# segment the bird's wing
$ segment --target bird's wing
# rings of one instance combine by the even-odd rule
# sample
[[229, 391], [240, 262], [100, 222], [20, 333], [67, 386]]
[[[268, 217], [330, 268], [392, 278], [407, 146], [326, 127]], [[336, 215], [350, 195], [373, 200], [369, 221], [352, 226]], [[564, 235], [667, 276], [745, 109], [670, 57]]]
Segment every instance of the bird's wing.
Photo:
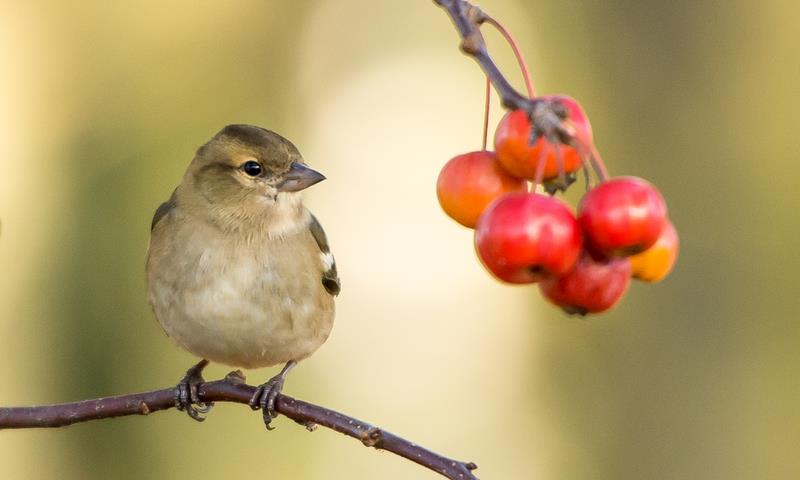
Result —
[[176, 207], [175, 192], [173, 192], [169, 199], [165, 202], [160, 205], [156, 210], [151, 224], [151, 231], [155, 228], [156, 224], [165, 216]]
[[327, 268], [322, 275], [322, 283], [328, 293], [334, 296], [338, 295], [341, 289], [340, 281], [338, 275], [335, 260], [331, 253], [325, 232], [316, 217], [311, 214], [311, 222], [309, 226], [311, 232], [319, 247], [322, 257], [324, 263]]

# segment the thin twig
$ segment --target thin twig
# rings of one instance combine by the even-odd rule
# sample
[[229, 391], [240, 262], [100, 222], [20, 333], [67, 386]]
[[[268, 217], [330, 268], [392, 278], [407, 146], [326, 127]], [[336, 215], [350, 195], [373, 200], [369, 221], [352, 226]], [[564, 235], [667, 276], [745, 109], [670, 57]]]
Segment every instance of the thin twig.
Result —
[[502, 73], [489, 54], [485, 40], [480, 30], [480, 25], [490, 18], [482, 12], [480, 8], [464, 0], [433, 0], [447, 12], [461, 38], [460, 48], [462, 52], [476, 60], [496, 90], [503, 106], [508, 109], [522, 109], [527, 112], [536, 130], [548, 134], [556, 134], [563, 144], [572, 145], [573, 141], [573, 134], [562, 125], [563, 119], [553, 110], [552, 101], [539, 97], [531, 98], [517, 91]]
[[[478, 480], [471, 471], [477, 468], [475, 464], [454, 460], [433, 452], [373, 425], [323, 407], [279, 394], [276, 403], [276, 411], [312, 430], [315, 425], [320, 425], [359, 440], [366, 446], [391, 452], [421, 465], [453, 480]], [[134, 415], [145, 415], [174, 407], [175, 388], [96, 399], [55, 405], [24, 407], [0, 408], [0, 429], [60, 427], [87, 421]], [[199, 389], [200, 402], [230, 402], [247, 404], [257, 388], [246, 384], [241, 379], [230, 375], [226, 379], [202, 384]]]
[[510, 109], [523, 109], [532, 113], [539, 100], [529, 98], [518, 91], [513, 87], [501, 72], [488, 53], [485, 41], [479, 27], [486, 18], [482, 11], [477, 7], [463, 0], [435, 0], [433, 1], [447, 12], [454, 24], [461, 38], [460, 48], [465, 54], [474, 58], [483, 70], [497, 91], [503, 106]]
[[[540, 97], [532, 98], [533, 88], [517, 46], [506, 30], [478, 7], [465, 0], [432, 0], [439, 6], [445, 10], [451, 19], [461, 39], [460, 49], [465, 54], [475, 59], [499, 95], [503, 107], [510, 109], [522, 109], [526, 111], [534, 127], [535, 132], [549, 138], [553, 138], [565, 145], [580, 148], [579, 141], [574, 137], [574, 132], [564, 126], [563, 106], [559, 106], [557, 102]], [[489, 54], [480, 27], [483, 23], [490, 23], [499, 29], [512, 45], [526, 77], [526, 85], [532, 96], [526, 96], [514, 88], [502, 73]], [[601, 179], [608, 178], [608, 172], [594, 145], [591, 145], [591, 164]], [[560, 115], [555, 109], [563, 110]]]

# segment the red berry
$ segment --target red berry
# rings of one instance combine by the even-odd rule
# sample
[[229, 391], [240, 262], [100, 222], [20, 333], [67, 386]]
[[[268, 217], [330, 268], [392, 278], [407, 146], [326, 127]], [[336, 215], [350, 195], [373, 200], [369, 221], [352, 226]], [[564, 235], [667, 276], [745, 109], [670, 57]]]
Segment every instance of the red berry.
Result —
[[492, 152], [484, 151], [478, 151], [456, 156], [443, 167], [437, 182], [437, 195], [442, 209], [453, 219], [467, 227], [474, 228], [480, 215], [493, 200], [509, 192], [527, 192], [527, 182], [512, 176], [502, 169]]
[[633, 277], [646, 282], [653, 283], [660, 281], [669, 274], [676, 260], [679, 247], [679, 239], [676, 230], [671, 222], [667, 220], [662, 232], [655, 244], [645, 251], [628, 258], [631, 263]]
[[[543, 180], [554, 178], [559, 175], [559, 164], [555, 146], [541, 136], [531, 145], [532, 126], [527, 113], [523, 110], [514, 110], [505, 115], [496, 129], [494, 141], [498, 159], [505, 169], [514, 176], [535, 181], [537, 167], [540, 159], [545, 161]], [[559, 102], [567, 109], [568, 117], [564, 122], [566, 127], [572, 128], [577, 139], [582, 143], [590, 145], [592, 141], [592, 131], [588, 118], [578, 103], [570, 97], [558, 95], [540, 98]], [[581, 166], [580, 154], [576, 149], [567, 145], [559, 144], [564, 173], [576, 172]]]
[[479, 219], [476, 229], [475, 242], [478, 255], [485, 267], [499, 279], [511, 283], [530, 283], [538, 281], [550, 274], [559, 275], [566, 273], [575, 265], [581, 249], [582, 237], [577, 220], [567, 205], [558, 199], [533, 193], [510, 193], [494, 202]]
[[583, 315], [602, 312], [607, 310], [614, 306], [623, 295], [630, 283], [631, 271], [630, 261], [626, 258], [604, 261], [596, 261], [589, 255], [584, 253], [573, 270], [561, 277], [549, 277], [539, 284], [542, 294], [551, 302], [560, 307], [568, 313]]
[[656, 188], [645, 180], [635, 177], [618, 177], [604, 182], [588, 192], [581, 201], [578, 210], [578, 218], [587, 240], [587, 246], [593, 254], [610, 257], [617, 256], [628, 256], [644, 251], [655, 243], [664, 228], [667, 216], [667, 209], [663, 198]]

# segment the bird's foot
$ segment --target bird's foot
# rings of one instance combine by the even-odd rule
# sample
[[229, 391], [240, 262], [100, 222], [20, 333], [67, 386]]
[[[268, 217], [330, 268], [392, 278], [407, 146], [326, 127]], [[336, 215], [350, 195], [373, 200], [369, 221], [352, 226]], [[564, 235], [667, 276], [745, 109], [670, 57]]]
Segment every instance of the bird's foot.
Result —
[[205, 420], [204, 415], [208, 413], [213, 407], [213, 403], [205, 403], [200, 401], [198, 391], [199, 386], [204, 382], [202, 372], [209, 362], [204, 359], [199, 362], [188, 370], [185, 375], [175, 388], [175, 407], [180, 411], [186, 411], [191, 419], [201, 422]]
[[296, 365], [296, 361], [289, 361], [281, 372], [273, 377], [265, 383], [257, 387], [256, 391], [250, 400], [249, 405], [254, 410], [261, 409], [265, 425], [268, 430], [275, 429], [271, 425], [272, 420], [278, 415], [275, 409], [276, 400], [278, 395], [282, 390], [285, 382], [286, 374]]

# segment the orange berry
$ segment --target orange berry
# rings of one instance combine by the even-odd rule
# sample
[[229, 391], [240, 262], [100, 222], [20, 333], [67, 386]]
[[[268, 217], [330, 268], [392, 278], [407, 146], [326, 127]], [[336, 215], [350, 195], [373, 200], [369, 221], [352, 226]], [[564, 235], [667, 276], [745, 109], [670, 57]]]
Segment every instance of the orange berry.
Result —
[[478, 218], [492, 201], [506, 193], [513, 192], [527, 192], [527, 182], [523, 180], [512, 176], [502, 169], [493, 153], [488, 151], [478, 151], [455, 156], [443, 168], [438, 178], [437, 185], [437, 195], [442, 209], [452, 218], [463, 225], [473, 229], [477, 223]]
[[[505, 169], [514, 176], [531, 180], [535, 180], [538, 163], [542, 158], [545, 162], [543, 181], [559, 176], [559, 165], [556, 147], [560, 152], [564, 173], [574, 172], [581, 168], [580, 153], [573, 147], [561, 144], [557, 147], [541, 136], [531, 145], [532, 125], [527, 113], [523, 110], [514, 110], [505, 115], [496, 129], [494, 143], [498, 159]], [[563, 124], [572, 128], [578, 141], [585, 144], [592, 142], [592, 133], [589, 121], [579, 104], [572, 97], [562, 96], [550, 96], [542, 98], [559, 101], [567, 110], [568, 117]]]
[[633, 256], [629, 257], [632, 269], [632, 276], [637, 279], [647, 282], [652, 283], [658, 282], [667, 276], [672, 269], [677, 258], [679, 247], [679, 238], [676, 230], [671, 222], [667, 220], [661, 234], [653, 246], [643, 252]]

